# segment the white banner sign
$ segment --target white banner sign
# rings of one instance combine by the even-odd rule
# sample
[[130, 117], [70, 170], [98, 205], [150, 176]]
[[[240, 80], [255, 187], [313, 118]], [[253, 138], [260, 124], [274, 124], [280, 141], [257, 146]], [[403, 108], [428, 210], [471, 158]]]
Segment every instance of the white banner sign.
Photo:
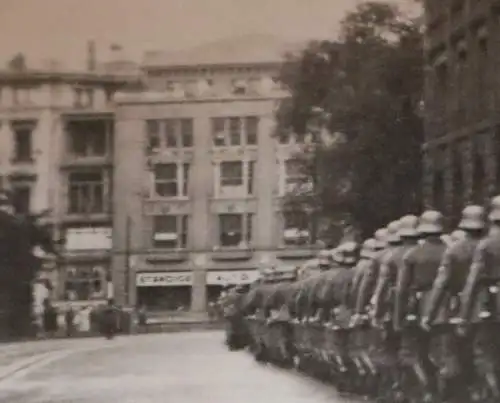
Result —
[[259, 278], [259, 270], [236, 270], [234, 271], [208, 271], [207, 274], [206, 281], [207, 285], [222, 285], [235, 284], [233, 285], [242, 284], [249, 284], [255, 281]]
[[136, 285], [139, 287], [155, 287], [178, 286], [191, 286], [193, 282], [193, 274], [190, 272], [161, 272], [159, 273], [137, 273], [136, 280]]
[[102, 227], [100, 228], [69, 228], [66, 232], [66, 250], [71, 251], [96, 250], [110, 250], [112, 247], [112, 228]]

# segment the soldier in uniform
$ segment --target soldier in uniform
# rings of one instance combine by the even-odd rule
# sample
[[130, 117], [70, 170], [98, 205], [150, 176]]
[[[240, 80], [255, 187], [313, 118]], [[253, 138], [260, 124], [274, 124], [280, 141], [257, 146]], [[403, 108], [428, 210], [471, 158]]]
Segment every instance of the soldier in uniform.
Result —
[[471, 265], [474, 252], [481, 238], [485, 227], [484, 210], [481, 206], [467, 206], [462, 213], [462, 218], [459, 225], [463, 239], [452, 242], [445, 253], [426, 308], [426, 316], [422, 318], [422, 327], [426, 330], [431, 330], [430, 325], [435, 324], [440, 343], [441, 350], [438, 355], [438, 361], [441, 365], [440, 377], [443, 386], [442, 397], [447, 402], [450, 398], [457, 402], [464, 398], [468, 401], [468, 392], [467, 387], [473, 379], [471, 368], [473, 368], [472, 343], [468, 338], [457, 338], [455, 334], [451, 319], [457, 315], [459, 294], [463, 288]]
[[[474, 353], [477, 358], [477, 364], [478, 378], [485, 381], [486, 396], [482, 396], [481, 401], [500, 401], [500, 358], [498, 336], [500, 313], [498, 309], [498, 286], [500, 282], [500, 196], [495, 196], [491, 203], [491, 208], [488, 218], [490, 225], [489, 233], [478, 244], [474, 253], [471, 267], [460, 299], [459, 334], [463, 337], [473, 337]], [[474, 334], [469, 336], [468, 328], [472, 324], [476, 325]]]
[[439, 212], [430, 210], [423, 213], [420, 219], [418, 230], [423, 242], [408, 251], [403, 258], [403, 263], [398, 276], [395, 294], [394, 326], [396, 331], [402, 331], [401, 346], [401, 358], [405, 364], [403, 378], [405, 393], [425, 401], [430, 401], [435, 398], [436, 394], [435, 376], [436, 370], [429, 357], [431, 336], [419, 326], [421, 312], [438, 272], [446, 246], [440, 237], [443, 233], [443, 215]]
[[401, 271], [404, 256], [417, 245], [418, 237], [417, 227], [419, 218], [413, 215], [402, 217], [397, 223], [392, 223], [388, 226], [390, 235], [388, 239], [390, 253], [386, 253], [383, 257], [377, 287], [373, 299], [373, 325], [382, 332], [381, 347], [384, 367], [381, 374], [385, 376], [385, 382], [381, 382], [381, 393], [386, 393], [389, 398], [393, 396], [402, 396], [400, 381], [399, 352], [401, 334], [394, 329], [394, 295], [398, 273]]
[[372, 260], [375, 256], [377, 249], [377, 244], [374, 238], [370, 238], [363, 242], [360, 253], [360, 259], [357, 264], [353, 269], [353, 276], [348, 295], [348, 306], [353, 315], [351, 318], [350, 328], [349, 351], [351, 360], [356, 367], [359, 382], [358, 392], [367, 397], [373, 397], [373, 388], [376, 372], [372, 363], [369, 358], [364, 352], [365, 348], [370, 342], [368, 330], [369, 326], [368, 321], [361, 321], [359, 317], [356, 313], [356, 308], [357, 298], [364, 272], [370, 265]]

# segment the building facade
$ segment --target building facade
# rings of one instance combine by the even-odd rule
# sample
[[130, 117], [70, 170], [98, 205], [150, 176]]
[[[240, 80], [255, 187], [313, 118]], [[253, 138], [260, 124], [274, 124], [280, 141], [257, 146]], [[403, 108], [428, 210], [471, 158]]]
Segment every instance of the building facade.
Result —
[[500, 3], [492, 0], [477, 1], [473, 0], [426, 0], [425, 5], [426, 32], [425, 37], [425, 111], [424, 180], [425, 203], [446, 213], [452, 218], [450, 224], [454, 225], [462, 208], [469, 203], [485, 203], [488, 198], [500, 192], [500, 131], [499, 120], [500, 100], [500, 76], [497, 72], [500, 66], [500, 23]]
[[50, 297], [61, 303], [88, 304], [104, 302], [108, 295], [108, 281], [111, 277], [110, 273], [112, 238], [112, 198], [114, 123], [113, 93], [138, 83], [137, 75], [116, 75], [94, 71], [73, 72], [57, 70], [35, 70], [23, 68], [19, 70], [5, 70], [0, 72], [0, 175], [2, 188], [11, 190], [17, 213], [38, 213], [47, 211], [43, 218], [53, 231], [54, 239], [66, 239], [60, 260], [48, 264], [41, 276], [50, 280], [53, 287]]
[[286, 96], [277, 79], [285, 48], [276, 46], [271, 52], [269, 42], [236, 38], [188, 51], [168, 54], [152, 53], [145, 58], [143, 69], [147, 90], [132, 94], [119, 94], [115, 97], [116, 109], [114, 174], [114, 226], [113, 281], [117, 299], [129, 305], [145, 305], [156, 309], [206, 312], [208, 302], [216, 300], [223, 285], [249, 283], [257, 278], [259, 268], [266, 266], [290, 265], [297, 266], [314, 255], [315, 247], [311, 245], [307, 216], [282, 212], [282, 200], [288, 189], [301, 180], [301, 174], [294, 162], [294, 155], [303, 140], [291, 136], [280, 141], [273, 136], [275, 107]]

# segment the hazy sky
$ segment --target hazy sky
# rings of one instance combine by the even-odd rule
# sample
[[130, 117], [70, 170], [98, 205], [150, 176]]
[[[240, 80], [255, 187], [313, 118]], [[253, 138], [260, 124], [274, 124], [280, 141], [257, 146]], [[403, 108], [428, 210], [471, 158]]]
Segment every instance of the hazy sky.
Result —
[[[290, 40], [332, 37], [337, 32], [338, 22], [346, 11], [355, 7], [357, 0], [0, 0], [0, 63], [4, 64], [15, 52], [22, 51], [27, 55], [28, 64], [38, 64], [44, 59], [52, 58], [61, 60], [66, 67], [84, 67], [86, 41], [94, 38], [97, 43], [98, 58], [104, 60], [109, 57], [109, 47], [111, 43], [118, 43], [122, 45], [127, 56], [139, 60], [144, 50], [172, 50], [208, 42], [232, 35], [253, 33], [274, 34]], [[393, 0], [397, 3], [405, 3], [410, 0]]]

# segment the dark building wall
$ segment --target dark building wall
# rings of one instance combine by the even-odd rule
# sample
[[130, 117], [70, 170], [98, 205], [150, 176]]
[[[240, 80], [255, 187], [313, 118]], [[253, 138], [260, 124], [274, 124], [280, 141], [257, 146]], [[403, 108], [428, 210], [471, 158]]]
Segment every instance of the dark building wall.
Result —
[[489, 197], [500, 192], [500, 169], [498, 161], [500, 154], [499, 110], [500, 68], [500, 2], [491, 0], [435, 0], [426, 2], [426, 33], [424, 58], [426, 66], [425, 95], [425, 144], [423, 148], [424, 168], [424, 201], [427, 207], [437, 208], [450, 216], [452, 225], [463, 206], [469, 203], [484, 203]]

